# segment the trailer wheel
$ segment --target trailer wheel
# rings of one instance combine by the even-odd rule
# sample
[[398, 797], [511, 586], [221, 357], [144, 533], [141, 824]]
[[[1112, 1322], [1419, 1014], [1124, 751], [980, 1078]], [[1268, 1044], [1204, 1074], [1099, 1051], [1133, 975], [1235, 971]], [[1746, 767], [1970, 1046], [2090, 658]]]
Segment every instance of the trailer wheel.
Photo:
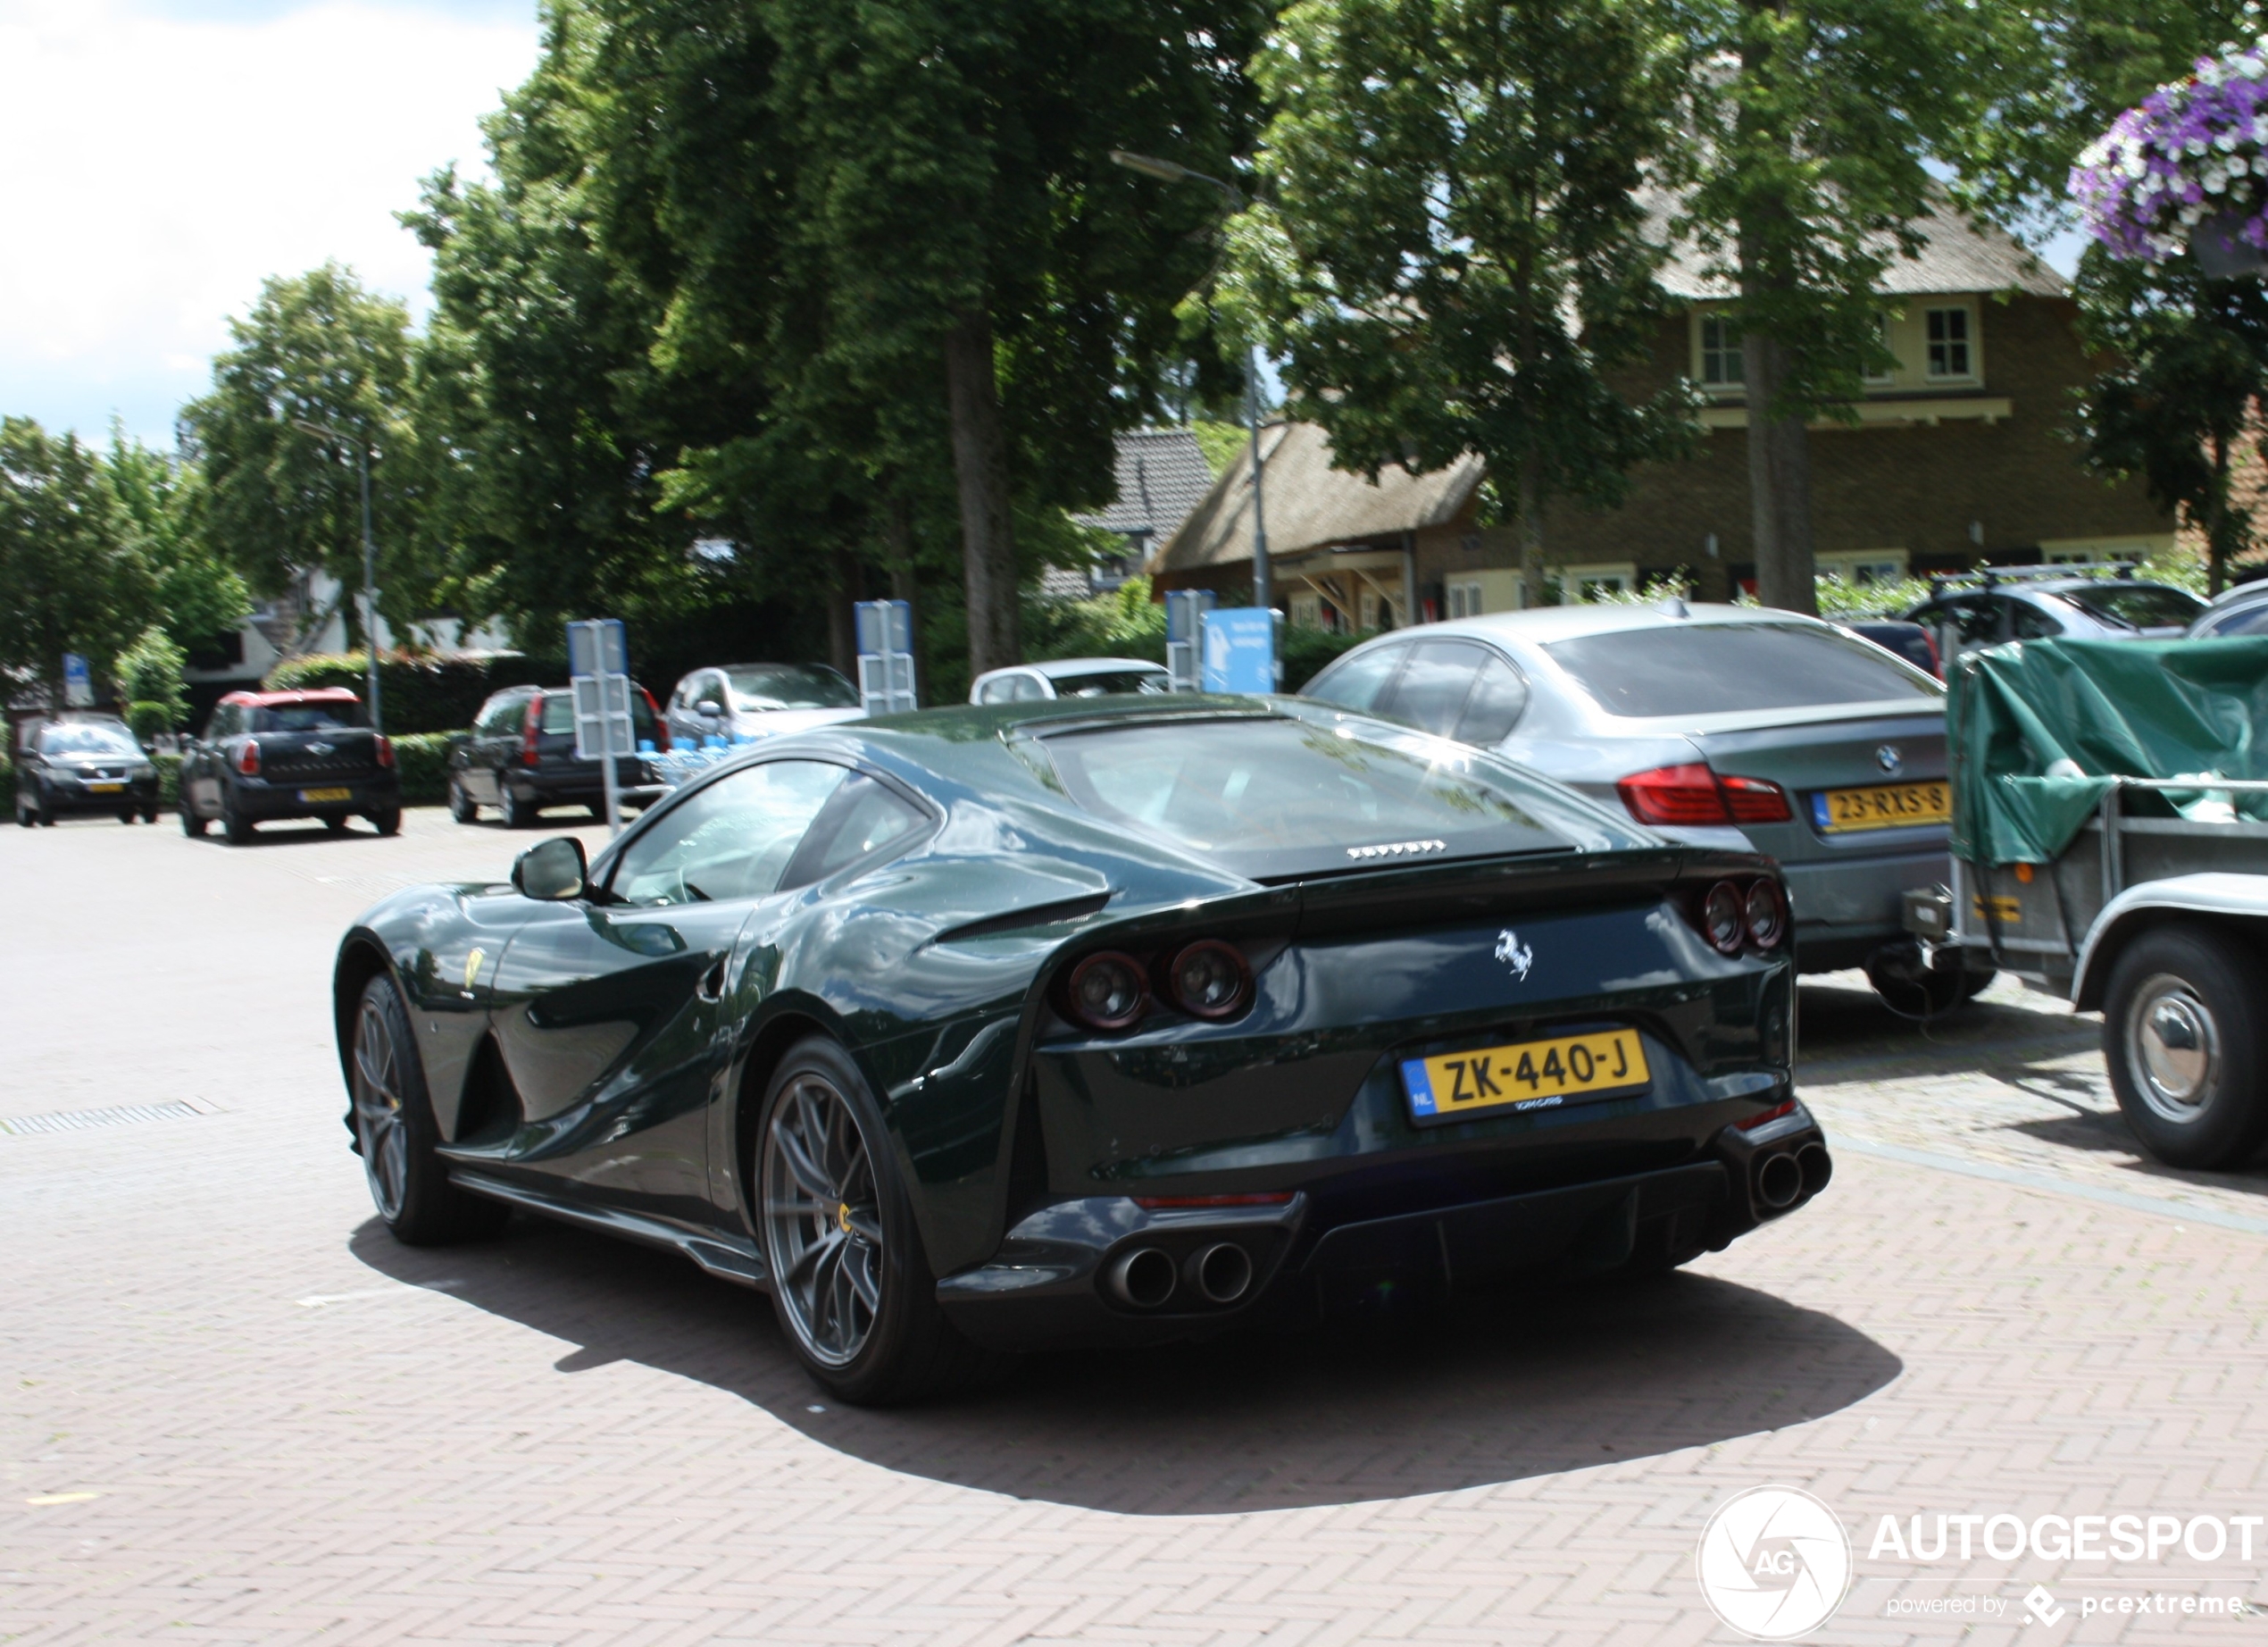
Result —
[[2268, 1058], [2257, 1013], [2268, 982], [2259, 958], [2243, 944], [2202, 925], [2171, 925], [2147, 931], [2129, 945], [2115, 963], [2105, 996], [2104, 1041], [2108, 1073], [2122, 1111], [2148, 1153], [2172, 1166], [2190, 1168], [2229, 1168], [2248, 1160], [2268, 1135]]

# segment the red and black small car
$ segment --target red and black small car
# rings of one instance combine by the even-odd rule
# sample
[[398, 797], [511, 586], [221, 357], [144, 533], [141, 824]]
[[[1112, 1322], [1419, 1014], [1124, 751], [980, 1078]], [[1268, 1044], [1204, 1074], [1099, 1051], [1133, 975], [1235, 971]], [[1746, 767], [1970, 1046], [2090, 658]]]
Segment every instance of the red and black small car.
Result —
[[217, 818], [232, 846], [248, 842], [257, 824], [285, 819], [320, 818], [335, 832], [344, 832], [352, 816], [362, 815], [383, 836], [399, 830], [402, 801], [400, 779], [391, 740], [368, 728], [358, 696], [343, 687], [303, 691], [233, 692], [219, 701], [201, 737], [186, 744], [179, 775], [179, 813], [185, 834], [202, 836]]

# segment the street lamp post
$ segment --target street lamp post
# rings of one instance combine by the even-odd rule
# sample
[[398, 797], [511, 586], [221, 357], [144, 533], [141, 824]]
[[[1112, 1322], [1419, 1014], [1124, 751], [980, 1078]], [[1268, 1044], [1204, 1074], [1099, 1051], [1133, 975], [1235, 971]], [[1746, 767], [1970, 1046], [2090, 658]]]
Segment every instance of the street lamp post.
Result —
[[[1263, 469], [1259, 404], [1260, 354], [1256, 344], [1247, 344], [1247, 422], [1250, 439], [1254, 505], [1254, 605], [1265, 610], [1272, 606], [1272, 580], [1264, 520]], [[1201, 182], [1219, 190], [1230, 212], [1240, 211], [1247, 202], [1242, 193], [1227, 181], [1162, 159], [1122, 150], [1109, 151], [1113, 163], [1167, 182]]]
[[382, 732], [377, 627], [379, 591], [376, 586], [368, 446], [365, 441], [310, 420], [294, 419], [295, 426], [315, 435], [343, 443], [353, 442], [358, 459], [363, 559], [363, 573], [369, 723], [373, 732]]

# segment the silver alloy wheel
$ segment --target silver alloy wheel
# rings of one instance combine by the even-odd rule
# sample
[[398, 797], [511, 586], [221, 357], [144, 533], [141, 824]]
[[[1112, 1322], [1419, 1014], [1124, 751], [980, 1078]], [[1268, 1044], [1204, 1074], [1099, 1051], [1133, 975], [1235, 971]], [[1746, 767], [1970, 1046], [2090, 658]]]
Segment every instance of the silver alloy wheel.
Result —
[[406, 1191], [408, 1130], [402, 1110], [400, 1062], [403, 1053], [376, 999], [365, 998], [361, 1006], [354, 1047], [354, 1114], [371, 1193], [381, 1216], [390, 1221], [400, 1216]]
[[762, 1214], [775, 1292], [806, 1352], [826, 1367], [844, 1367], [858, 1355], [873, 1330], [880, 1301], [884, 1247], [879, 1200], [867, 1139], [849, 1102], [822, 1075], [808, 1071], [796, 1075], [774, 1105], [763, 1142], [761, 1183]]
[[2128, 1064], [2134, 1087], [2153, 1113], [2175, 1124], [2193, 1124], [2204, 1115], [2219, 1077], [2220, 1036], [2211, 1011], [2187, 980], [2160, 973], [2148, 977], [2132, 997], [2125, 1024]]

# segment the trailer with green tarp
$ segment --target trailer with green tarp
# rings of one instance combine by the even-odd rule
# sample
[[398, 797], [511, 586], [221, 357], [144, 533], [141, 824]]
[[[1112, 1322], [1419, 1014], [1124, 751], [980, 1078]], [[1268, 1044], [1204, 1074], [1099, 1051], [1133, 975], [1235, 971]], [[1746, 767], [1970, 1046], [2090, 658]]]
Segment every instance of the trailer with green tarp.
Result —
[[2049, 640], [2005, 645], [1963, 656], [1949, 683], [1947, 747], [1953, 791], [1954, 885], [1941, 892], [1909, 894], [1906, 921], [1939, 968], [1989, 953], [1995, 966], [2069, 996], [2079, 1009], [2104, 1011], [2105, 1055], [2122, 1108], [2151, 1152], [2177, 1166], [2228, 1166], [2251, 1158], [2268, 1140], [2268, 637], [2138, 643]]

